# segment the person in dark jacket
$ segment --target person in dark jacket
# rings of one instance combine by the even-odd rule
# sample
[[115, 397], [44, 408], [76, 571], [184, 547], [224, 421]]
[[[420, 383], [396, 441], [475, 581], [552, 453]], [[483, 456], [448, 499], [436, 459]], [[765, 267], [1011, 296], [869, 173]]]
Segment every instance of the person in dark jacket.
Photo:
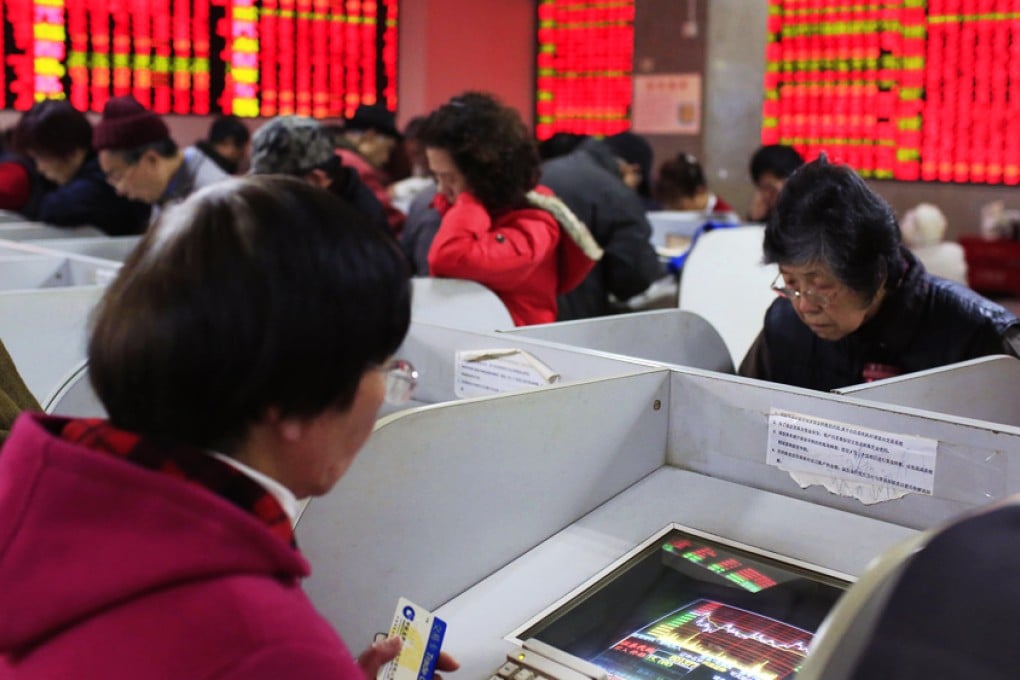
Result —
[[198, 141], [195, 146], [199, 149], [225, 172], [230, 175], [242, 174], [246, 169], [250, 152], [251, 133], [243, 121], [236, 115], [231, 114], [218, 116], [211, 124], [206, 139]]
[[327, 130], [315, 119], [303, 116], [289, 115], [274, 118], [256, 130], [252, 140], [251, 174], [281, 174], [299, 177], [314, 185], [324, 188], [348, 202], [373, 223], [391, 234], [389, 223], [384, 208], [372, 192], [359, 178], [357, 172], [343, 165]]
[[617, 158], [604, 142], [590, 138], [581, 143], [572, 153], [542, 163], [540, 182], [551, 189], [589, 229], [605, 254], [581, 285], [570, 293], [559, 298], [559, 320], [580, 319], [608, 314], [614, 311], [609, 298], [610, 293], [618, 300], [624, 301], [643, 292], [665, 273], [651, 242], [651, 228], [639, 196], [622, 181]]
[[764, 327], [740, 366], [741, 375], [823, 391], [993, 354], [1020, 355], [1020, 321], [1012, 313], [959, 284], [931, 276], [902, 243], [894, 211], [848, 166], [830, 164], [824, 156], [796, 171], [786, 182], [764, 233], [764, 262], [779, 264], [779, 274], [772, 288], [780, 296], [766, 311]]
[[111, 235], [141, 234], [148, 224], [150, 209], [148, 205], [119, 196], [107, 182], [92, 145], [93, 129], [87, 118], [65, 100], [46, 100], [36, 104], [20, 118], [14, 133], [14, 145], [34, 161], [39, 173], [57, 186], [42, 196], [32, 218], [57, 226], [93, 226]]

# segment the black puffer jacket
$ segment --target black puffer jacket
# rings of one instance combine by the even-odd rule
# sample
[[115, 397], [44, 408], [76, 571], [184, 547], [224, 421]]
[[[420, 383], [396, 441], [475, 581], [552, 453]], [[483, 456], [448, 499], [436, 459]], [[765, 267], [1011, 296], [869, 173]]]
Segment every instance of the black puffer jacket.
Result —
[[603, 315], [611, 312], [608, 297], [610, 293], [620, 300], [625, 300], [643, 292], [665, 272], [650, 241], [651, 231], [640, 197], [620, 180], [616, 157], [603, 142], [588, 138], [570, 154], [544, 162], [539, 183], [551, 189], [589, 229], [604, 251], [604, 256], [579, 287], [558, 299], [559, 320], [577, 319]]
[[903, 247], [902, 256], [907, 263], [907, 270], [899, 285], [889, 292], [876, 315], [856, 331], [837, 341], [826, 341], [815, 335], [798, 317], [789, 300], [778, 298], [766, 312], [763, 330], [741, 364], [740, 375], [825, 391], [866, 382], [865, 367], [870, 364], [882, 366], [892, 374], [908, 373], [993, 354], [1019, 355], [1020, 349], [1020, 319], [1001, 306], [986, 299], [960, 284], [931, 276], [913, 254]]

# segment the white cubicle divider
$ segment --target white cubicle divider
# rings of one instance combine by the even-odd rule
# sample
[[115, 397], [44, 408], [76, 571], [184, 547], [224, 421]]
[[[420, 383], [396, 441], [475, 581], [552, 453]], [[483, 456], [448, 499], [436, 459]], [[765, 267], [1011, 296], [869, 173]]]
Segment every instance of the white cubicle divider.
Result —
[[141, 236], [118, 236], [114, 237], [88, 238], [56, 238], [23, 240], [23, 243], [36, 245], [49, 251], [81, 255], [108, 260], [123, 262], [141, 240]]
[[[366, 645], [375, 631], [385, 630], [398, 597], [403, 596], [437, 612], [449, 624], [446, 648], [461, 660], [465, 677], [488, 677], [514, 645], [505, 637], [570, 591], [613, 565], [618, 559], [667, 524], [678, 523], [836, 572], [858, 576], [871, 560], [899, 542], [964, 511], [998, 499], [1020, 489], [1009, 461], [1020, 451], [1020, 433], [920, 411], [906, 412], [842, 396], [796, 389], [693, 369], [652, 369], [647, 372], [551, 386], [527, 392], [444, 403], [385, 417], [349, 472], [331, 492], [309, 504], [297, 527], [298, 539], [314, 568], [305, 590], [355, 650]], [[787, 473], [766, 464], [769, 412], [772, 407], [863, 427], [930, 438], [938, 441], [935, 493], [909, 495], [871, 505], [812, 487], [801, 488]]]
[[[528, 392], [473, 399], [396, 413], [380, 423], [346, 475], [330, 493], [309, 503], [297, 524], [297, 539], [314, 568], [304, 590], [355, 650], [368, 644], [374, 631], [387, 630], [397, 598], [403, 595], [423, 606], [434, 609], [589, 512], [661, 466], [667, 433], [668, 373], [659, 369], [647, 373], [543, 388]], [[488, 677], [470, 671], [464, 677]]]
[[0, 258], [4, 265], [0, 270], [0, 290], [25, 289], [53, 287], [105, 285], [114, 278], [121, 265], [120, 261], [48, 249], [37, 244], [12, 241], [0, 241]]
[[[616, 357], [516, 335], [476, 332], [416, 321], [411, 324], [407, 337], [394, 356], [410, 361], [420, 374], [412, 403], [404, 406], [412, 407], [452, 401], [460, 398], [456, 392], [457, 353], [490, 350], [516, 349], [526, 351], [558, 375], [558, 382], [566, 383], [647, 371], [655, 368], [626, 357]], [[383, 415], [398, 409], [384, 406]]]
[[646, 216], [652, 228], [651, 242], [661, 257], [669, 257], [679, 255], [687, 250], [696, 231], [711, 218], [702, 211], [648, 211]]
[[[0, 336], [21, 376], [32, 393], [41, 404], [86, 356], [87, 328], [88, 316], [102, 295], [103, 286], [72, 286], [71, 287], [0, 291]], [[0, 278], [5, 269], [0, 265]]]
[[672, 309], [650, 311], [523, 327], [503, 332], [507, 334], [539, 339], [575, 347], [600, 351], [672, 365], [687, 366], [733, 374], [734, 368], [728, 349], [717, 331], [702, 317], [692, 312]]
[[87, 360], [83, 360], [70, 371], [64, 379], [41, 404], [45, 412], [52, 414], [88, 418], [105, 418], [108, 414], [93, 389], [89, 380]]
[[833, 390], [837, 393], [873, 401], [927, 410], [972, 419], [1020, 427], [1020, 359], [1002, 354], [974, 359], [900, 376]]
[[[1020, 427], [983, 422], [922, 410], [689, 369], [674, 372], [671, 396], [671, 427], [668, 460], [672, 465], [733, 482], [917, 529], [924, 529], [941, 524], [960, 513], [1020, 491]], [[770, 410], [774, 409], [799, 415], [813, 421], [832, 421], [852, 428], [864, 428], [887, 433], [894, 441], [900, 437], [923, 438], [937, 442], [932, 493], [909, 493], [898, 499], [867, 504], [847, 494], [860, 491], [864, 498], [876, 499], [871, 486], [854, 481], [836, 485], [840, 493], [833, 493], [816, 484], [803, 489], [788, 473], [766, 463]], [[833, 534], [826, 539], [831, 550], [840, 550], [840, 535]], [[873, 470], [865, 455], [855, 463], [863, 470]], [[783, 547], [789, 539], [779, 535], [768, 538]]]
[[678, 308], [700, 314], [719, 332], [730, 352], [733, 363], [737, 368], [762, 327], [765, 311], [776, 297], [769, 287], [779, 272], [777, 265], [762, 265], [762, 245], [764, 227], [749, 225], [745, 226], [709, 231], [699, 238], [686, 261], [680, 282], [679, 301]]
[[87, 226], [77, 227], [59, 227], [43, 223], [25, 221], [24, 218], [7, 220], [0, 214], [0, 240], [22, 241], [27, 240], [79, 238], [106, 238], [105, 233], [94, 227]]
[[490, 289], [473, 281], [426, 277], [415, 277], [412, 281], [413, 290], [412, 307], [412, 320], [469, 330], [490, 331], [513, 327], [514, 323], [504, 304]]

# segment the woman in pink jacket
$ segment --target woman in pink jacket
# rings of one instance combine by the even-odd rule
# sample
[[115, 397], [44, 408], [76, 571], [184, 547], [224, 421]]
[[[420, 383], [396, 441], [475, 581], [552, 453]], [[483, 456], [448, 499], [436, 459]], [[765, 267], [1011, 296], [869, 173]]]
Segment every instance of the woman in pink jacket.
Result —
[[[371, 431], [383, 396], [407, 396], [414, 376], [390, 360], [409, 325], [410, 297], [406, 266], [393, 241], [332, 194], [293, 178], [263, 177], [222, 182], [195, 194], [151, 228], [100, 302], [89, 346], [90, 378], [110, 420], [22, 414], [0, 456], [0, 679], [102, 678], [108, 680], [205, 678], [221, 680], [333, 679], [360, 680], [371, 676], [400, 649], [398, 638], [375, 644], [356, 660], [300, 589], [310, 567], [296, 546], [292, 529], [299, 498], [327, 493], [345, 472]], [[442, 654], [440, 669], [456, 666]]]
[[430, 168], [439, 187], [433, 205], [443, 218], [428, 255], [431, 275], [472, 280], [491, 288], [504, 303], [517, 326], [556, 321], [557, 313], [556, 296], [573, 290], [587, 275], [603, 253], [588, 230], [548, 188], [537, 186], [540, 165], [536, 144], [515, 110], [482, 93], [469, 92], [452, 99], [429, 116], [420, 133]]

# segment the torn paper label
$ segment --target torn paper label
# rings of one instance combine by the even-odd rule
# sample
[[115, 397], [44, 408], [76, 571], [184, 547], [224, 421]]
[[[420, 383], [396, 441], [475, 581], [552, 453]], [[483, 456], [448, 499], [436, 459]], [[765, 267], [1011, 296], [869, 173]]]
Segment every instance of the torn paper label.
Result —
[[767, 463], [798, 475], [803, 479], [826, 479], [825, 486], [835, 493], [856, 497], [863, 495], [872, 498], [871, 502], [892, 499], [911, 492], [931, 495], [933, 491], [937, 452], [937, 440], [873, 429], [771, 408], [769, 416]]
[[557, 382], [561, 376], [543, 362], [526, 351], [514, 349], [492, 349], [486, 350], [460, 351], [456, 353], [454, 390], [456, 395], [462, 398], [488, 395], [546, 385]]
[[867, 505], [897, 499], [907, 495], [910, 491], [889, 486], [869, 484], [809, 473], [791, 471], [790, 476], [802, 489], [814, 485], [819, 485], [824, 487], [831, 493], [846, 497], [852, 497]]

